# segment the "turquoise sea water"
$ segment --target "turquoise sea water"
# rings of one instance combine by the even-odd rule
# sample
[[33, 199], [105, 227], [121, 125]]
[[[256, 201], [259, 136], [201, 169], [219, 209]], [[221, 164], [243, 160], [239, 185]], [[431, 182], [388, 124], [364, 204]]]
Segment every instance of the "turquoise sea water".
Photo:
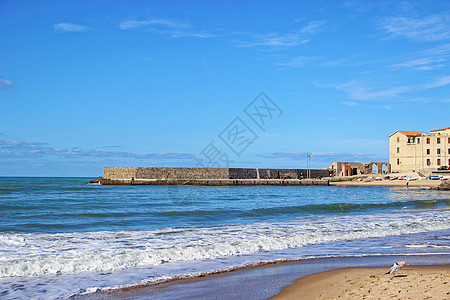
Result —
[[399, 254], [412, 255], [450, 254], [450, 192], [386, 187], [210, 187], [188, 186], [115, 186], [81, 185], [90, 178], [0, 178], [0, 298], [56, 298], [122, 286], [169, 279], [175, 276], [185, 276], [226, 269], [262, 261], [324, 257], [366, 256]]

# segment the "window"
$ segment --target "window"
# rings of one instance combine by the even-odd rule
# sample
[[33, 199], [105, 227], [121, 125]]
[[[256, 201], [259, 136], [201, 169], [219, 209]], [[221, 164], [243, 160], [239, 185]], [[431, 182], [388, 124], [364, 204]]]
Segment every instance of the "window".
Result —
[[417, 142], [419, 145], [420, 142], [420, 138], [417, 138]]
[[440, 144], [440, 138], [437, 138], [437, 144]]
[[440, 166], [441, 164], [441, 160], [439, 159], [437, 159], [437, 165]]
[[430, 155], [430, 149], [427, 149], [427, 155]]
[[450, 136], [448, 139], [448, 143], [450, 144]]
[[401, 164], [400, 163], [400, 160], [398, 158], [397, 160], [397, 165]]
[[427, 144], [430, 144], [430, 138], [427, 138]]
[[397, 142], [398, 144], [400, 140], [398, 136], [397, 138]]
[[437, 154], [440, 155], [441, 153], [441, 149], [437, 149]]
[[427, 166], [430, 166], [431, 164], [431, 160], [429, 159], [427, 159]]
[[397, 153], [401, 152], [400, 151], [400, 148], [398, 146], [397, 148]]
[[450, 154], [450, 147], [448, 150], [448, 154]]

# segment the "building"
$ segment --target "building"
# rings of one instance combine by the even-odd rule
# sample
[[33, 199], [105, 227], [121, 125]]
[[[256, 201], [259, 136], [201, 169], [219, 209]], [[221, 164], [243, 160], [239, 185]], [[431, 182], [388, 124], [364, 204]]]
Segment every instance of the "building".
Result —
[[390, 173], [391, 169], [389, 162], [371, 162], [366, 164], [358, 162], [333, 162], [329, 168], [335, 176], [349, 176], [356, 175], [373, 174], [373, 173], [377, 174]]
[[415, 171], [431, 171], [435, 170], [441, 166], [450, 166], [450, 127], [441, 129], [433, 130], [428, 133], [423, 133], [415, 131], [397, 131], [390, 135], [390, 161], [392, 172]]

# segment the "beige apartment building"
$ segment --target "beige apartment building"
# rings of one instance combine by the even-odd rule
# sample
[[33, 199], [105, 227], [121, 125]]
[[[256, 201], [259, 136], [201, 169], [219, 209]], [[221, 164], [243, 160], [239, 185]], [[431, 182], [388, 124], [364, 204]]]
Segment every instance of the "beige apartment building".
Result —
[[422, 133], [415, 131], [398, 131], [390, 135], [390, 162], [392, 172], [411, 171], [411, 170], [420, 171], [433, 171], [442, 166], [450, 166], [450, 127], [441, 129], [433, 130], [428, 133]]

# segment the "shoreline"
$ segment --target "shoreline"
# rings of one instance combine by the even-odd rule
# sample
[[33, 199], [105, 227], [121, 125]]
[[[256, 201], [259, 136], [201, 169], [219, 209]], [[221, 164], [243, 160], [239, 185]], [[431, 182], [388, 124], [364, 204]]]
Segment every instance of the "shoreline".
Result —
[[[199, 299], [209, 299], [213, 294], [218, 299], [225, 299], [245, 293], [253, 299], [268, 299], [272, 297], [276, 297], [286, 289], [291, 287], [293, 282], [312, 276], [329, 272], [336, 272], [340, 270], [349, 270], [341, 268], [378, 268], [383, 275], [389, 268], [392, 261], [405, 260], [415, 265], [428, 266], [446, 266], [450, 268], [448, 264], [448, 254], [416, 255], [390, 255], [372, 256], [320, 257], [292, 260], [262, 262], [220, 271], [215, 271], [188, 277], [178, 277], [166, 280], [162, 282], [146, 283], [123, 287], [118, 287], [113, 289], [99, 290], [91, 293], [70, 295], [70, 299], [146, 299], [175, 298], [181, 294]], [[216, 293], [218, 287], [223, 291]], [[402, 268], [405, 270], [413, 265]], [[277, 299], [290, 299], [288, 298], [273, 298]]]
[[424, 180], [413, 180], [409, 181], [405, 180], [393, 180], [395, 181], [384, 180], [364, 182], [365, 181], [340, 181], [330, 182], [330, 186], [376, 186], [399, 187], [408, 188], [431, 189], [437, 189], [441, 183], [446, 182], [439, 180], [432, 180], [426, 179]]
[[341, 298], [345, 299], [352, 298], [358, 299], [367, 298], [374, 299], [399, 297], [410, 299], [446, 299], [450, 298], [449, 286], [450, 274], [450, 264], [443, 265], [406, 265], [394, 276], [386, 273], [387, 267], [345, 268], [322, 272], [310, 275], [297, 279], [294, 284], [283, 288], [280, 293], [270, 298], [274, 300], [287, 299], [303, 299], [307, 300], [312, 299], [336, 299]]
[[346, 187], [355, 186], [376, 186], [399, 187], [409, 188], [430, 189], [439, 189], [443, 182], [449, 181], [433, 180], [426, 179], [424, 180], [396, 180], [392, 181], [386, 180], [362, 181], [349, 180], [341, 181], [333, 181], [333, 178], [315, 179], [229, 179], [193, 179], [189, 180], [183, 179], [138, 179], [134, 180], [112, 179], [97, 178], [83, 184], [89, 184], [109, 186], [127, 186], [140, 185], [163, 186], [176, 185], [205, 186], [342, 186]]

